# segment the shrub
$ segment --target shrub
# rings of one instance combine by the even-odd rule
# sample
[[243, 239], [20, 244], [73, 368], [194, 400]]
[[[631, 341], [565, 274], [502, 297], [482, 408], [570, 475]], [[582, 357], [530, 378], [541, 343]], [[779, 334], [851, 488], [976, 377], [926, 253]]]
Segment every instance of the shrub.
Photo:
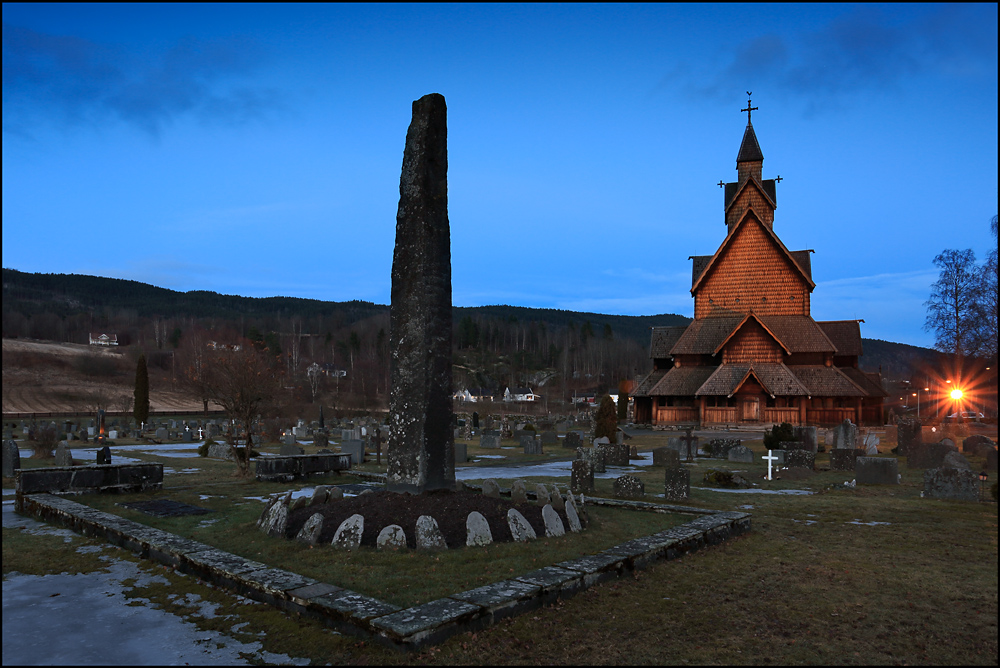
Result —
[[204, 443], [199, 446], [197, 450], [200, 457], [207, 457], [208, 455], [209, 446], [217, 443], [214, 440], [208, 437]]
[[529, 423], [525, 425], [524, 429], [528, 431], [536, 431], [537, 433], [537, 429], [534, 424]]
[[56, 446], [58, 433], [56, 427], [51, 425], [37, 427], [34, 431], [34, 439], [30, 446], [33, 453], [31, 458], [38, 459], [50, 459], [54, 457], [54, 450]]
[[616, 438], [617, 424], [617, 412], [614, 400], [611, 399], [610, 395], [605, 395], [602, 399], [595, 418], [595, 429], [594, 434], [595, 438], [606, 437], [611, 441], [614, 442]]
[[775, 425], [764, 434], [763, 442], [765, 449], [776, 450], [782, 449], [782, 441], [795, 441], [794, 428], [790, 423], [784, 422], [779, 425]]

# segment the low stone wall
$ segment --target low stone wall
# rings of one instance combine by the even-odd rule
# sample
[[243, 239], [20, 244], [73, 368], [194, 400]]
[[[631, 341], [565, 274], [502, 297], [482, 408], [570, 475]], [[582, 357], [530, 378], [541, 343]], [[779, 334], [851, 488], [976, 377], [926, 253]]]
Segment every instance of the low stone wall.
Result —
[[136, 492], [161, 488], [163, 481], [163, 465], [159, 463], [146, 464], [112, 464], [21, 469], [15, 471], [15, 488], [18, 499], [23, 495], [39, 493], [85, 493], [108, 492]]
[[149, 559], [290, 612], [309, 615], [337, 631], [374, 640], [398, 650], [409, 651], [436, 644], [455, 634], [486, 628], [503, 619], [568, 597], [607, 580], [629, 575], [658, 561], [673, 559], [708, 545], [714, 545], [751, 530], [751, 517], [748, 513], [707, 511], [703, 509], [625, 500], [587, 498], [588, 503], [657, 512], [677, 512], [701, 515], [691, 522], [615, 546], [598, 553], [568, 560], [521, 575], [405, 609], [356, 592], [224, 552], [210, 546], [48, 494], [25, 496], [18, 511], [118, 545]]
[[256, 458], [255, 475], [257, 480], [288, 482], [313, 475], [325, 475], [333, 472], [349, 470], [351, 466], [351, 454], [324, 453], [320, 454], [294, 455], [267, 457], [260, 457]]

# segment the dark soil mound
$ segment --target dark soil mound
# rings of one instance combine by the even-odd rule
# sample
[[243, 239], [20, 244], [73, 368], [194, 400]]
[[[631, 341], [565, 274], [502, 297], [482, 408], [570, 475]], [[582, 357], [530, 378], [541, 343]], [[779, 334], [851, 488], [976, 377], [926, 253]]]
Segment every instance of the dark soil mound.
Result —
[[[512, 542], [512, 538], [507, 519], [508, 509], [515, 508], [527, 519], [539, 537], [544, 537], [545, 533], [540, 507], [532, 503], [513, 503], [509, 500], [486, 497], [478, 493], [468, 491], [456, 492], [441, 490], [418, 495], [381, 491], [377, 491], [300, 509], [290, 514], [286, 527], [285, 537], [293, 538], [312, 514], [321, 513], [325, 519], [318, 543], [330, 543], [340, 524], [355, 513], [364, 516], [364, 528], [361, 544], [375, 548], [377, 535], [386, 526], [396, 524], [403, 528], [409, 547], [414, 548], [416, 520], [422, 515], [429, 515], [436, 520], [449, 548], [466, 546], [466, 519], [473, 510], [481, 513], [488, 522], [495, 542]], [[565, 512], [557, 512], [568, 528]]]

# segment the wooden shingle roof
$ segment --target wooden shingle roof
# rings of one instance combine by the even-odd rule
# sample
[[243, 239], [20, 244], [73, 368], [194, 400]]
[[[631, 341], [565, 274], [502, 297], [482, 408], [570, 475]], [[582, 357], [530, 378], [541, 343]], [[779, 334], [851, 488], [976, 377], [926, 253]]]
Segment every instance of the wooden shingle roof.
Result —
[[880, 380], [880, 375], [876, 372], [865, 372], [852, 367], [841, 367], [840, 369], [844, 374], [870, 397], [884, 397], [888, 395], [882, 387]]
[[785, 364], [766, 363], [737, 363], [720, 365], [717, 370], [703, 385], [695, 396], [732, 396], [750, 375], [754, 376], [764, 389], [772, 396], [806, 396], [810, 393], [798, 380]]
[[708, 274], [719, 261], [724, 252], [733, 241], [744, 225], [755, 223], [761, 227], [769, 238], [805, 280], [810, 291], [815, 288], [815, 284], [811, 277], [811, 269], [808, 273], [799, 263], [798, 259], [784, 245], [771, 228], [761, 222], [752, 208], [748, 208], [741, 219], [732, 227], [726, 238], [706, 265], [692, 285], [691, 291], [693, 295], [699, 286]]
[[774, 316], [757, 316], [759, 321], [775, 336], [784, 347], [792, 353], [821, 352], [837, 352], [837, 348], [816, 321], [806, 315], [776, 315]]
[[645, 397], [650, 396], [649, 392], [663, 377], [669, 371], [666, 369], [655, 369], [639, 382], [632, 394], [633, 397]]
[[690, 367], [676, 367], [668, 371], [663, 377], [649, 392], [650, 396], [693, 396], [717, 368], [712, 366], [692, 366]]
[[847, 356], [861, 356], [863, 352], [862, 342], [860, 332], [860, 320], [845, 320], [843, 321], [823, 321], [817, 323], [836, 347], [838, 355]]
[[811, 396], [838, 397], [859, 397], [866, 396], [865, 392], [856, 385], [839, 369], [835, 367], [817, 366], [807, 365], [809, 366], [794, 366], [790, 368], [792, 372], [802, 385], [807, 388]]
[[697, 319], [690, 323], [671, 350], [672, 355], [683, 354], [714, 354], [722, 344], [745, 319], [745, 314], [736, 314], [738, 315]]
[[650, 358], [666, 358], [671, 357], [670, 351], [682, 335], [688, 326], [685, 325], [681, 326], [675, 326], [653, 327], [651, 333], [651, 346]]
[[748, 123], [744, 135], [737, 158], [737, 163], [744, 162], [763, 161], [763, 155], [754, 131], [752, 124]]

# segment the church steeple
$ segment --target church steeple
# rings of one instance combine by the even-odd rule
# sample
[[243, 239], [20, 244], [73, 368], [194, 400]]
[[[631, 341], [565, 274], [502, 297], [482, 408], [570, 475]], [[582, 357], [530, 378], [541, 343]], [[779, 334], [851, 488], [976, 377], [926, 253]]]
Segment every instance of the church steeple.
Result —
[[748, 91], [748, 104], [747, 108], [740, 110], [748, 112], [748, 122], [737, 158], [738, 182], [743, 182], [748, 176], [752, 176], [758, 181], [762, 181], [762, 166], [763, 156], [752, 125], [751, 114], [758, 107], [752, 107], [750, 97], [753, 94]]

